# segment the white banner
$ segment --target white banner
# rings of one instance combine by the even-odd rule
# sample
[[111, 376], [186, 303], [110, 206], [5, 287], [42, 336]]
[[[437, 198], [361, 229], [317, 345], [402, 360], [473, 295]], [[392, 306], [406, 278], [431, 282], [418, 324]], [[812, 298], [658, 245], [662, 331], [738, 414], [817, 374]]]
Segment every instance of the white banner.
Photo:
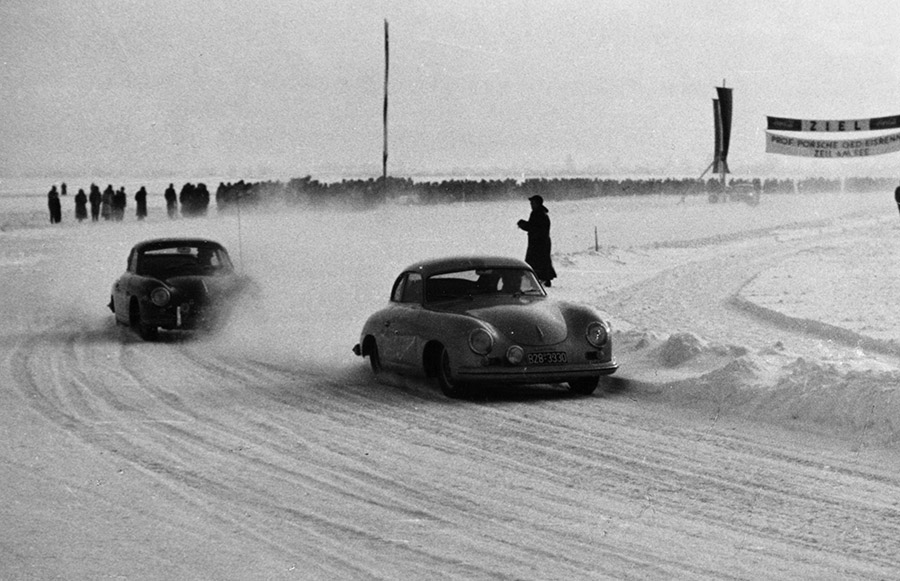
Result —
[[863, 157], [885, 154], [900, 151], [900, 132], [893, 133], [877, 137], [870, 137], [858, 139], [811, 139], [780, 135], [766, 131], [766, 152], [784, 155], [823, 158], [840, 158]]

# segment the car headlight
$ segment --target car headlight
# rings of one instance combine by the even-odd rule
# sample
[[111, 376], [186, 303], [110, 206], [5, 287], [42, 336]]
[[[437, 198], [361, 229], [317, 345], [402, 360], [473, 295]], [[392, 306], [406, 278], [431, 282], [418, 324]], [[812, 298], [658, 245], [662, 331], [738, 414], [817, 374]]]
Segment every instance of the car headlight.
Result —
[[523, 348], [517, 345], [511, 345], [507, 350], [506, 357], [510, 364], [517, 365], [523, 361], [525, 353]]
[[598, 348], [602, 347], [607, 343], [609, 335], [609, 328], [607, 324], [603, 322], [594, 322], [587, 326], [586, 337], [587, 341], [593, 346]]
[[171, 298], [171, 294], [168, 289], [162, 287], [158, 287], [152, 290], [150, 294], [150, 299], [153, 304], [157, 306], [162, 307], [166, 305], [170, 302]]
[[479, 328], [474, 330], [469, 334], [468, 341], [470, 349], [474, 352], [480, 355], [486, 355], [491, 352], [493, 345], [493, 337], [488, 331]]

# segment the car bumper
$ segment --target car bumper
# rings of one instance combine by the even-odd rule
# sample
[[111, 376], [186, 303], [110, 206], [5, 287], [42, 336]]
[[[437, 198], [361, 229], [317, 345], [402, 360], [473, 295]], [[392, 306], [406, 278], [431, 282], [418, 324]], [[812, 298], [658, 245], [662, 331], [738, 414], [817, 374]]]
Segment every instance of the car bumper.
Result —
[[191, 330], [200, 328], [211, 323], [213, 319], [208, 309], [200, 309], [186, 305], [173, 306], [164, 310], [156, 309], [152, 312], [146, 313], [145, 320], [147, 324], [170, 330]]
[[462, 382], [483, 382], [511, 384], [557, 383], [566, 381], [612, 374], [617, 371], [618, 365], [616, 361], [612, 361], [559, 366], [553, 366], [467, 367], [456, 370], [455, 376]]

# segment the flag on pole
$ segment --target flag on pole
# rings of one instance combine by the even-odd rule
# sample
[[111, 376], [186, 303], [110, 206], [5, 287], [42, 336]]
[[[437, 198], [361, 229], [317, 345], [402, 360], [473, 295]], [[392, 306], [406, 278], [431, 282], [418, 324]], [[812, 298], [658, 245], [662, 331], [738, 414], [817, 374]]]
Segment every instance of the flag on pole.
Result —
[[713, 100], [715, 129], [715, 149], [713, 167], [713, 173], [730, 173], [727, 163], [727, 159], [730, 143], [730, 136], [732, 121], [732, 89], [724, 87], [716, 87], [718, 98]]
[[714, 131], [715, 135], [714, 142], [714, 158], [712, 166], [713, 173], [723, 173], [722, 168], [721, 156], [722, 144], [722, 128], [720, 104], [718, 99], [713, 99]]

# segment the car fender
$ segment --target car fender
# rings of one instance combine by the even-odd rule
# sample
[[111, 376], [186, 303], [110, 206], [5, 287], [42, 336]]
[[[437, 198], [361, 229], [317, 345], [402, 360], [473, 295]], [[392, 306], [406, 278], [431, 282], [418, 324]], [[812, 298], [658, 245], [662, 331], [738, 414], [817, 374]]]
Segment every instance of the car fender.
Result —
[[[586, 329], [587, 325], [593, 322], [600, 321], [609, 324], [606, 318], [598, 310], [591, 306], [578, 303], [566, 302], [559, 302], [565, 319], [571, 333], [580, 333]], [[584, 326], [584, 329], [579, 328]]]
[[426, 361], [429, 354], [426, 350], [429, 344], [441, 344], [448, 352], [452, 372], [462, 366], [480, 365], [484, 356], [475, 353], [470, 349], [468, 341], [469, 335], [474, 329], [481, 328], [487, 330], [495, 339], [495, 346], [502, 341], [502, 337], [494, 327], [488, 323], [470, 315], [430, 311], [425, 309], [426, 314], [423, 318], [418, 348], [418, 359], [426, 374], [432, 362]]

